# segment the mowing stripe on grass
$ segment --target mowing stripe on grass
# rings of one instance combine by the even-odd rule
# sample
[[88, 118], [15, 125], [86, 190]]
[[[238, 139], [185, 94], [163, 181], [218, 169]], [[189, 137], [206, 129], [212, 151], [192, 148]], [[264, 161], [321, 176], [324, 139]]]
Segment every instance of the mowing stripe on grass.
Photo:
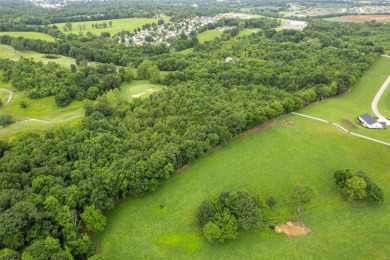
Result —
[[328, 121], [320, 118], [309, 116], [307, 115], [294, 112], [291, 112], [292, 114], [300, 116], [309, 118], [323, 122], [328, 123], [330, 122]]

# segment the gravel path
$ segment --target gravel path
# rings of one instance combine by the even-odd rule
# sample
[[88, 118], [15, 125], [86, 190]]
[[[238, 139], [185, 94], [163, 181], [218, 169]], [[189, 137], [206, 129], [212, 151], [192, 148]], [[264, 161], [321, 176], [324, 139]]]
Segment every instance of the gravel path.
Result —
[[382, 95], [390, 83], [390, 75], [385, 82], [383, 84], [377, 93], [371, 105], [372, 110], [376, 117], [378, 117], [378, 121], [380, 122], [384, 122], [387, 124], [385, 125], [390, 125], [390, 120], [389, 120], [380, 113], [378, 109], [378, 103]]
[[1, 91], [5, 91], [5, 92], [9, 93], [9, 95], [8, 100], [4, 103], [2, 107], [0, 107], [0, 109], [8, 105], [11, 101], [13, 97], [13, 92], [7, 89], [1, 88], [0, 89]]

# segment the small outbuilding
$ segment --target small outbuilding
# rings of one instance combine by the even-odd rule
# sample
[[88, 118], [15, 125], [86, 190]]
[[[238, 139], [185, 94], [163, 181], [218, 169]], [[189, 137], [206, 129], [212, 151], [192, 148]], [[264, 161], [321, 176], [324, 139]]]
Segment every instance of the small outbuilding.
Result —
[[368, 113], [364, 113], [366, 114], [363, 114], [358, 118], [360, 122], [364, 127], [374, 129], [384, 128], [384, 125], [380, 122], [378, 122], [375, 118], [371, 117]]

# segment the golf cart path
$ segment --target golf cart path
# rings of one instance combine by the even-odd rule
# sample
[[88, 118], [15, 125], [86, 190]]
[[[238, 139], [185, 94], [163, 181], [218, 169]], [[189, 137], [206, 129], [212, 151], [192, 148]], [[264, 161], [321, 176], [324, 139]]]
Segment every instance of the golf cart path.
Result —
[[2, 107], [0, 107], [0, 109], [3, 108], [8, 105], [11, 101], [13, 97], [13, 92], [7, 89], [1, 88], [0, 87], [0, 91], [4, 91], [8, 93], [9, 93], [9, 95], [8, 100], [4, 103]]
[[380, 113], [378, 109], [378, 103], [382, 95], [390, 83], [390, 75], [385, 82], [383, 84], [377, 93], [371, 105], [372, 110], [375, 115], [378, 119], [379, 122], [385, 122], [388, 127], [390, 124], [390, 120], [389, 120]]

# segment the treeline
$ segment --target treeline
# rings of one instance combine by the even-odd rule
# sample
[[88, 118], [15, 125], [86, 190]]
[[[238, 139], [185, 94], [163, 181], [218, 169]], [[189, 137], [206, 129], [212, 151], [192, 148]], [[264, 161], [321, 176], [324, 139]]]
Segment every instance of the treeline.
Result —
[[104, 63], [111, 63], [122, 66], [126, 66], [130, 63], [137, 67], [145, 58], [162, 54], [169, 53], [169, 48], [166, 44], [162, 43], [155, 46], [154, 45], [146, 44], [142, 46], [125, 46], [117, 43], [116, 40], [106, 37], [101, 37], [88, 33], [84, 36], [79, 36], [71, 33], [71, 34], [66, 35], [64, 39], [56, 42], [48, 42], [40, 40], [27, 39], [22, 37], [13, 37], [6, 35], [0, 36], [0, 44], [10, 45], [19, 51], [26, 51], [30, 50], [45, 54], [54, 54], [92, 61]]
[[[213, 1], [204, 2], [192, 1], [181, 2], [175, 1], [105, 1], [101, 1], [77, 3], [77, 2], [69, 3], [59, 12], [53, 12], [52, 10], [38, 7], [29, 2], [21, 1], [2, 1], [2, 7], [0, 10], [0, 21], [16, 22], [18, 21], [30, 25], [46, 25], [56, 23], [93, 21], [108, 20], [126, 18], [142, 17], [149, 18], [155, 17], [161, 14], [171, 17], [174, 21], [195, 16], [213, 16], [220, 13], [229, 12], [229, 3], [217, 3]], [[192, 5], [197, 2], [197, 6]]]
[[121, 83], [125, 81], [129, 82], [133, 77], [131, 70], [123, 68], [117, 70], [116, 66], [107, 64], [99, 64], [95, 67], [89, 66], [84, 62], [81, 62], [80, 66], [72, 65], [70, 69], [65, 68], [53, 62], [49, 62], [46, 66], [41, 62], [34, 62], [32, 59], [22, 58], [16, 62], [8, 60], [0, 59], [0, 68], [2, 71], [2, 81], [12, 81], [12, 85], [15, 89], [24, 91], [28, 97], [35, 99], [54, 95], [56, 104], [61, 107], [68, 105], [73, 99], [82, 100], [86, 98], [94, 100], [100, 95], [112, 89], [119, 88]]

